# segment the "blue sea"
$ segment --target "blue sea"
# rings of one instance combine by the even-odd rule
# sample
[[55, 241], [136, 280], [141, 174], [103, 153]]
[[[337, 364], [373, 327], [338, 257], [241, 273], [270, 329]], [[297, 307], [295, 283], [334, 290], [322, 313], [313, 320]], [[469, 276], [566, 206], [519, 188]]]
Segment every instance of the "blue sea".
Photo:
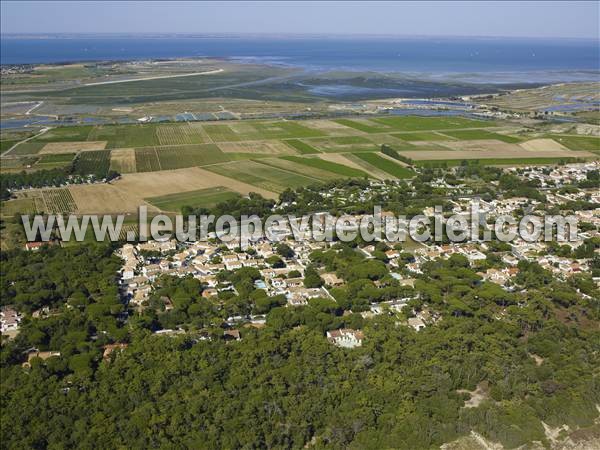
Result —
[[403, 73], [443, 81], [455, 79], [459, 81], [509, 83], [532, 82], [584, 81], [600, 79], [600, 46], [598, 40], [559, 40], [499, 38], [442, 38], [272, 37], [209, 37], [81, 36], [22, 37], [4, 35], [0, 43], [0, 64], [43, 63], [101, 60], [129, 60], [154, 58], [209, 57], [230, 58], [241, 61], [293, 66], [316, 71], [344, 70]]

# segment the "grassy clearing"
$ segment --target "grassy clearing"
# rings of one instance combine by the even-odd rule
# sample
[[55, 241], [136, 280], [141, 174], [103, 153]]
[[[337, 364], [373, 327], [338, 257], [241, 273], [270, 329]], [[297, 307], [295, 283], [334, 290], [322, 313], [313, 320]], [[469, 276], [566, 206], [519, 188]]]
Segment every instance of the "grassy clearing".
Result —
[[413, 171], [375, 153], [355, 153], [354, 155], [371, 165], [391, 175], [396, 178], [409, 178], [415, 175]]
[[306, 166], [323, 170], [345, 177], [356, 178], [361, 178], [369, 176], [361, 170], [333, 162], [315, 158], [307, 158], [291, 156], [281, 158]]
[[216, 187], [172, 194], [156, 197], [146, 198], [145, 200], [154, 206], [164, 211], [168, 211], [179, 212], [183, 206], [189, 206], [195, 208], [203, 207], [208, 208], [213, 207], [219, 203], [240, 197], [240, 194], [221, 186]]
[[590, 151], [596, 153], [600, 153], [600, 137], [586, 136], [579, 136], [557, 135], [551, 135], [547, 136], [553, 139], [571, 150], [582, 151]]
[[493, 139], [508, 143], [516, 143], [521, 141], [521, 139], [515, 137], [492, 132], [485, 130], [457, 130], [455, 131], [446, 131], [444, 134], [460, 140], [484, 140]]
[[204, 145], [178, 146], [165, 148], [158, 148], [156, 152], [159, 159], [161, 170], [169, 170], [196, 166], [200, 166], [228, 161], [229, 159], [226, 154], [221, 151], [215, 144], [206, 144]]
[[392, 128], [399, 131], [445, 130], [448, 129], [473, 128], [483, 128], [495, 126], [494, 122], [488, 121], [469, 119], [461, 117], [431, 117], [409, 116], [397, 116], [395, 117], [383, 117], [371, 119], [372, 122]]
[[237, 161], [222, 165], [214, 165], [205, 167], [206, 170], [249, 184], [274, 192], [281, 192], [289, 187], [294, 188], [314, 184], [319, 182], [319, 180], [263, 164], [256, 161]]
[[289, 145], [295, 149], [301, 154], [314, 154], [321, 153], [316, 149], [310, 145], [305, 142], [295, 139], [285, 140], [284, 142]]

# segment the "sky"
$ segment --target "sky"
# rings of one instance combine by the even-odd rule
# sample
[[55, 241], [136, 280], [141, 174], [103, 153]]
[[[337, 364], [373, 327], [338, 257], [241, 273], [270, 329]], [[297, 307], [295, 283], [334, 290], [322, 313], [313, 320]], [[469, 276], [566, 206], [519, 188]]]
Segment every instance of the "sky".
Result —
[[257, 33], [332, 34], [386, 34], [420, 36], [491, 36], [555, 38], [566, 37], [600, 39], [600, 1], [542, 1], [522, 2], [518, 1], [498, 2], [494, 1], [466, 2], [348, 2], [344, 1], [322, 2], [175, 2], [152, 1], [144, 2], [120, 1], [99, 2], [89, 1], [19, 1], [1, 0], [0, 5], [0, 21], [2, 33], [174, 33]]

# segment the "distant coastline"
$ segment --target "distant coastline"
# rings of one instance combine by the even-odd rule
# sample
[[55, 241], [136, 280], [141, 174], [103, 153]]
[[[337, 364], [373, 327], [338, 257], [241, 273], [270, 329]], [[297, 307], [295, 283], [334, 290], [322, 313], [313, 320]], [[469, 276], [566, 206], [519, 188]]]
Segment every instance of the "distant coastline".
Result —
[[276, 36], [205, 35], [65, 35], [14, 35], [6, 34], [2, 36], [0, 64], [5, 65], [167, 59], [208, 57], [301, 68], [307, 71], [336, 71], [394, 73], [436, 81], [455, 81], [475, 83], [522, 83], [551, 84], [561, 82], [600, 81], [600, 48], [597, 41], [582, 39], [451, 38], [364, 36]]

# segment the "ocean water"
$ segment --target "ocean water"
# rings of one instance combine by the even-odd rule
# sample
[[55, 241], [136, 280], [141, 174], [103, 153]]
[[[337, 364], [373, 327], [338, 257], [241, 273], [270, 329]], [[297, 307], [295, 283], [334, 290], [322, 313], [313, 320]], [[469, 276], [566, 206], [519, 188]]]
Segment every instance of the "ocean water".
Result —
[[535, 81], [578, 81], [600, 79], [600, 46], [597, 40], [564, 40], [480, 38], [354, 38], [324, 37], [317, 38], [171, 37], [142, 37], [138, 36], [118, 37], [54, 37], [24, 38], [16, 36], [2, 36], [0, 44], [0, 64], [51, 63], [88, 60], [126, 60], [156, 58], [195, 57], [225, 57], [242, 61], [295, 66], [317, 71], [343, 70], [405, 73], [426, 77], [432, 81], [450, 79], [477, 82], [484, 77], [487, 82], [529, 82], [535, 74]]

